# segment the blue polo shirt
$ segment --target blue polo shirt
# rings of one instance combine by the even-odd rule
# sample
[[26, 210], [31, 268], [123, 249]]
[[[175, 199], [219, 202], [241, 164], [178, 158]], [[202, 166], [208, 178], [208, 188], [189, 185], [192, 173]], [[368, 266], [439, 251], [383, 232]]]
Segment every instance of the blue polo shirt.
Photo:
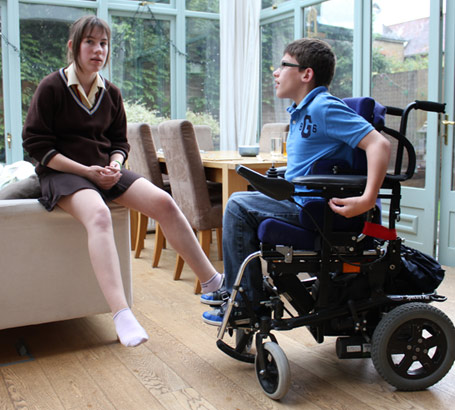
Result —
[[[299, 176], [307, 175], [310, 171], [313, 164], [320, 159], [343, 159], [352, 165], [353, 159], [353, 150], [364, 137], [375, 128], [372, 125], [350, 108], [341, 100], [330, 94], [325, 86], [321, 86], [312, 90], [301, 102], [298, 106], [293, 105], [287, 109], [290, 114], [290, 129], [286, 144], [287, 154], [287, 167], [285, 178], [290, 181]], [[295, 190], [303, 190], [300, 186]]]

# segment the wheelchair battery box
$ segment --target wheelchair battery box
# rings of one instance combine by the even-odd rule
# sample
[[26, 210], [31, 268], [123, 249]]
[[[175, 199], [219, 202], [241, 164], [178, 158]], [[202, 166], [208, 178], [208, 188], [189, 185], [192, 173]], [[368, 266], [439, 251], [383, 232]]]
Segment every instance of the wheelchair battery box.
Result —
[[361, 336], [352, 336], [350, 337], [338, 337], [336, 341], [336, 353], [339, 359], [365, 358], [371, 358], [371, 344], [365, 341], [365, 339]]

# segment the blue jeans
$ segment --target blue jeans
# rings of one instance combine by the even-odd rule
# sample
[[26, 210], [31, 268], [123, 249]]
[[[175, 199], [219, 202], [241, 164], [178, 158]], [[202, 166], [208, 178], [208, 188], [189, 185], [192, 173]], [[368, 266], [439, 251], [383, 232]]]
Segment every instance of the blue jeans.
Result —
[[[300, 210], [297, 205], [288, 201], [277, 201], [259, 192], [237, 192], [230, 197], [225, 210], [223, 220], [223, 252], [226, 288], [231, 293], [238, 271], [245, 258], [254, 252], [258, 251], [260, 243], [257, 234], [258, 227], [261, 221], [267, 218], [272, 217], [283, 220], [292, 224], [298, 225]], [[251, 301], [256, 302], [260, 301], [263, 295], [262, 288], [262, 275], [260, 259], [255, 259], [248, 264], [242, 280], [242, 285]]]

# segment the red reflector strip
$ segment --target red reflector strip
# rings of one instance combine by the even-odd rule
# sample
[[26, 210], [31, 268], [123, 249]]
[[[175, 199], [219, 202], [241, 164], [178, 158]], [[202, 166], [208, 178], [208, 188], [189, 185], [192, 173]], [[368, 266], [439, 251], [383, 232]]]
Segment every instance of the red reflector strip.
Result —
[[360, 273], [360, 266], [352, 265], [347, 263], [343, 263], [343, 273]]
[[389, 229], [381, 225], [372, 223], [370, 222], [365, 222], [364, 227], [362, 233], [369, 236], [385, 240], [393, 240], [397, 238], [396, 230], [394, 229]]

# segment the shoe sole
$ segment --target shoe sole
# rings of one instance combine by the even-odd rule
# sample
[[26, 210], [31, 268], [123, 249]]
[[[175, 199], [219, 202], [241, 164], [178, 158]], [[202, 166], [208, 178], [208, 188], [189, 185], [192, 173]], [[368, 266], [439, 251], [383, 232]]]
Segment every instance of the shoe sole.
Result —
[[202, 317], [203, 322], [209, 325], [214, 326], [220, 327], [222, 323], [223, 322], [215, 321], [211, 320], [204, 317]]
[[217, 301], [211, 300], [209, 300], [203, 299], [201, 297], [200, 301], [201, 303], [212, 306], [218, 306], [222, 305], [225, 301], [221, 300], [215, 300]]

